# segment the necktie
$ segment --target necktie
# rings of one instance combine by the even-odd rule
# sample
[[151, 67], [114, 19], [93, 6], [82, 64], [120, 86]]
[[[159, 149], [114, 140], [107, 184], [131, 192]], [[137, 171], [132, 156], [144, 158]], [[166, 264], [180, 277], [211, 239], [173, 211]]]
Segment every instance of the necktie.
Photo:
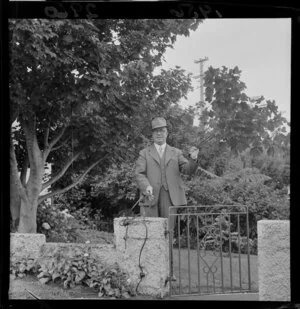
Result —
[[159, 146], [159, 154], [161, 158], [163, 155], [163, 147], [161, 146]]

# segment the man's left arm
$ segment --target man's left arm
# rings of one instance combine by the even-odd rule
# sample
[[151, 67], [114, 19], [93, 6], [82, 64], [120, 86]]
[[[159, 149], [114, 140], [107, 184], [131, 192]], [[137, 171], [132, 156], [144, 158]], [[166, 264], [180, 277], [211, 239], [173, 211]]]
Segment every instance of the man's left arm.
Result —
[[182, 151], [179, 150], [178, 159], [180, 170], [182, 173], [186, 174], [190, 174], [194, 173], [198, 165], [198, 155], [199, 149], [195, 148], [197, 147], [192, 147], [189, 153], [189, 159], [187, 159], [183, 156]]

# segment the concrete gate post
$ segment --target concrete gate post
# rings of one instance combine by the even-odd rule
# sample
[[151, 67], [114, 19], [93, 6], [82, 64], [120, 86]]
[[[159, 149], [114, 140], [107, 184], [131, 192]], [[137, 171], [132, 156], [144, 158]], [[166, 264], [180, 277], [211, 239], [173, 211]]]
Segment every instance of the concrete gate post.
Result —
[[[167, 224], [167, 219], [161, 218], [145, 217], [147, 218], [137, 217], [131, 218], [122, 217], [114, 219], [114, 230], [116, 249], [121, 257], [120, 265], [129, 275], [133, 285], [138, 287], [138, 294], [150, 295], [158, 297], [162, 297], [168, 294], [169, 286], [167, 279], [169, 275], [169, 242]], [[144, 276], [141, 278], [140, 274], [144, 272]], [[146, 235], [147, 237], [145, 242]]]
[[290, 222], [287, 220], [260, 220], [258, 223], [258, 266], [259, 288], [259, 300], [266, 301], [290, 301]]

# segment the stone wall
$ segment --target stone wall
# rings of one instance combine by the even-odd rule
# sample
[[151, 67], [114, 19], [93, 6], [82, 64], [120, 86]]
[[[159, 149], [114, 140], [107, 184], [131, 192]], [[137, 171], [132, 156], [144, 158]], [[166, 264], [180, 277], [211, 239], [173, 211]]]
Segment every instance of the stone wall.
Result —
[[44, 234], [33, 234], [11, 233], [10, 236], [10, 253], [11, 257], [20, 258], [24, 257], [25, 258], [32, 258], [34, 259], [39, 257], [40, 255], [40, 248], [44, 245], [46, 244], [46, 239]]
[[51, 259], [54, 255], [58, 253], [63, 256], [71, 258], [79, 254], [88, 254], [90, 258], [94, 258], [102, 264], [107, 266], [111, 266], [115, 264], [115, 263], [119, 264], [121, 259], [118, 253], [120, 253], [115, 249], [114, 245], [106, 244], [92, 244], [70, 243], [47, 243], [40, 247], [40, 258], [44, 260]]
[[259, 287], [259, 300], [266, 301], [290, 301], [290, 222], [287, 220], [262, 220], [258, 222], [258, 265]]
[[[138, 293], [141, 294], [161, 297], [167, 294], [169, 290], [167, 280], [169, 273], [169, 245], [167, 233], [167, 219], [161, 218], [116, 218], [114, 221], [114, 229], [115, 245], [107, 244], [91, 244], [69, 243], [46, 243], [45, 235], [41, 234], [31, 234], [11, 233], [11, 256], [19, 258], [25, 257], [27, 258], [42, 259], [45, 263], [57, 252], [66, 256], [74, 256], [78, 253], [83, 251], [91, 257], [108, 266], [116, 263], [128, 274], [133, 286], [138, 286]], [[143, 277], [140, 276], [143, 272]]]

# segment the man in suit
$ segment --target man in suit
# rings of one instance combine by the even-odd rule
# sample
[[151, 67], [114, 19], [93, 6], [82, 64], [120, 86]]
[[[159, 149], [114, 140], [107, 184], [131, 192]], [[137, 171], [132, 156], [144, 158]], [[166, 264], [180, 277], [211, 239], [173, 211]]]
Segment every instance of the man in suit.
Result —
[[[160, 217], [169, 218], [169, 206], [183, 206], [187, 204], [184, 188], [184, 183], [179, 173], [191, 174], [196, 170], [197, 164], [197, 160], [199, 149], [192, 147], [190, 151], [190, 160], [186, 159], [180, 150], [167, 144], [166, 143], [168, 133], [166, 120], [160, 116], [152, 120], [152, 135], [154, 143], [150, 146], [140, 151], [139, 157], [136, 163], [135, 175], [140, 191], [148, 197], [148, 201], [141, 206], [141, 211], [145, 216], [152, 217]], [[173, 230], [175, 223], [175, 215], [170, 222], [170, 230]]]

